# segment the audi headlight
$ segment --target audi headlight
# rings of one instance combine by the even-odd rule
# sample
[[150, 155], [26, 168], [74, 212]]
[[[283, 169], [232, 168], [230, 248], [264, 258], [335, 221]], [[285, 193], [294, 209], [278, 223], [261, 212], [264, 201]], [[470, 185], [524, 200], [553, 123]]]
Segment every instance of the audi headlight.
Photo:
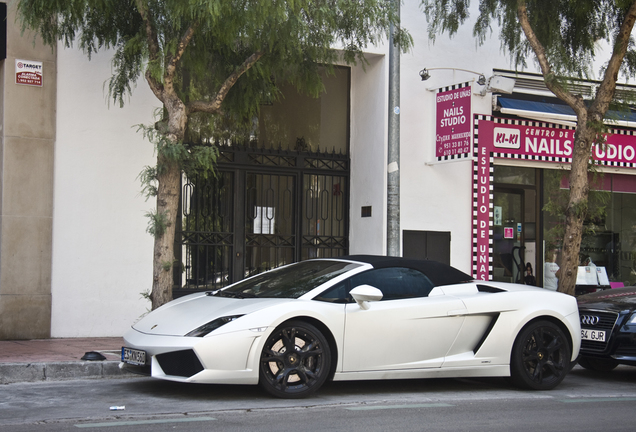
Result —
[[232, 316], [227, 316], [218, 318], [205, 324], [190, 332], [185, 335], [187, 337], [202, 337], [219, 328], [222, 326], [239, 318], [244, 315], [236, 315]]
[[636, 313], [633, 313], [629, 319], [626, 324], [632, 325], [636, 325]]

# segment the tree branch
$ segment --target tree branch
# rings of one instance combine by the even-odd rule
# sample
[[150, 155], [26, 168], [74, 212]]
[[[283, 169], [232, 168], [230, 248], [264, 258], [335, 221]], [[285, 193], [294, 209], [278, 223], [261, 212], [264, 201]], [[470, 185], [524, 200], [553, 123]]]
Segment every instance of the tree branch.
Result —
[[215, 96], [211, 101], [201, 101], [203, 100], [194, 101], [188, 104], [188, 114], [196, 112], [216, 113], [220, 111], [221, 104], [229, 91], [241, 76], [259, 60], [263, 55], [263, 53], [259, 51], [254, 53], [245, 60], [240, 67], [233, 72], [224, 82]]
[[576, 114], [585, 117], [587, 113], [582, 98], [577, 97], [565, 90], [554, 81], [555, 76], [548, 59], [545, 53], [545, 49], [537, 37], [528, 19], [526, 0], [518, 0], [517, 14], [521, 27], [531, 47], [536, 55], [543, 75], [546, 86], [558, 97], [565, 102], [574, 110]]
[[[616, 37], [611, 57], [605, 72], [604, 77], [598, 90], [597, 95], [602, 97], [596, 97], [591, 107], [592, 112], [605, 114], [614, 95], [619, 71], [625, 55], [627, 51], [632, 30], [636, 21], [636, 0], [631, 5], [627, 12], [623, 22]], [[602, 120], [602, 117], [596, 120]]]
[[175, 74], [177, 65], [190, 42], [200, 22], [196, 21], [189, 26], [184, 34], [181, 38], [177, 46], [175, 54], [172, 56], [166, 56], [166, 67], [165, 74], [166, 80], [172, 82]]
[[[143, 0], [135, 0], [135, 3], [145, 25], [146, 35], [149, 53], [149, 63], [155, 63], [159, 61], [160, 50], [156, 31], [151, 21], [150, 13], [146, 5]], [[155, 95], [160, 101], [164, 102], [164, 88], [162, 83], [153, 77], [149, 67], [146, 69], [145, 76], [151, 89]]]

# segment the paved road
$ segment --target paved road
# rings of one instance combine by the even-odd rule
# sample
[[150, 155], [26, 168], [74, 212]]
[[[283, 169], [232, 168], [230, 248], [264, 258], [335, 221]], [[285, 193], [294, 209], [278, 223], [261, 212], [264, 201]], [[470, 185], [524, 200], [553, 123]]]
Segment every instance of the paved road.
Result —
[[[618, 430], [632, 431], [636, 429], [633, 407], [636, 403], [636, 368], [620, 367], [611, 374], [595, 374], [577, 367], [556, 390], [545, 392], [522, 391], [511, 388], [505, 379], [447, 379], [330, 383], [310, 399], [296, 400], [273, 399], [253, 386], [221, 386], [187, 385], [144, 378], [87, 380], [0, 385], [0, 430], [23, 431], [76, 431], [83, 428], [108, 431], [118, 430], [153, 431], [184, 430], [265, 431], [269, 430], [294, 431], [306, 429], [321, 430], [382, 431], [388, 430], [477, 431], [543, 430], [572, 431], [600, 430], [604, 432]], [[109, 411], [112, 405], [126, 406], [125, 411]]]

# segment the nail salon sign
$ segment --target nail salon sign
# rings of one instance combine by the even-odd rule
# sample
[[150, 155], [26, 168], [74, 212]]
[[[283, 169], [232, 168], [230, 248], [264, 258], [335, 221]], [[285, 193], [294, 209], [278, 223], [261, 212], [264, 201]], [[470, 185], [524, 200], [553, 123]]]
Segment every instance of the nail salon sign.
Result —
[[[572, 160], [575, 128], [565, 126], [561, 127], [541, 122], [504, 119], [481, 115], [474, 115], [473, 172], [473, 276], [479, 280], [490, 280], [492, 275], [492, 262], [493, 224], [502, 223], [497, 220], [496, 210], [493, 205], [493, 176], [495, 159], [510, 159], [570, 164]], [[613, 129], [605, 137], [607, 142], [602, 145], [593, 145], [590, 155], [597, 165], [630, 168], [636, 168], [636, 131]], [[513, 238], [514, 233], [510, 227], [505, 238]]]
[[463, 86], [445, 91], [441, 91], [436, 94], [436, 152], [435, 157], [440, 158], [445, 157], [456, 158], [470, 153], [471, 130], [471, 89], [470, 85], [466, 84]]
[[[496, 158], [521, 159], [571, 163], [574, 141], [575, 128], [571, 127], [546, 127], [547, 123], [531, 122], [515, 122], [515, 124], [498, 123], [486, 121], [480, 123], [480, 141], [491, 143], [491, 150]], [[605, 135], [606, 143], [592, 146], [590, 157], [601, 165], [632, 167], [630, 164], [636, 164], [636, 139], [632, 131], [622, 130], [612, 130]]]

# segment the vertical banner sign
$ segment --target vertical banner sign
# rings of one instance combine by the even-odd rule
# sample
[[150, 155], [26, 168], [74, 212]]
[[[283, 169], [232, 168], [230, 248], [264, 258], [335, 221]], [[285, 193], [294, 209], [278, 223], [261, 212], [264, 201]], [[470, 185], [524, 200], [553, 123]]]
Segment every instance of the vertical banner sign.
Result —
[[475, 138], [473, 168], [474, 172], [473, 205], [474, 234], [473, 249], [473, 276], [478, 280], [489, 280], [491, 268], [491, 245], [492, 231], [491, 226], [492, 208], [492, 186], [493, 160], [488, 138], [482, 136], [482, 131], [476, 116], [476, 135], [479, 131], [479, 136]]
[[470, 152], [471, 128], [471, 88], [469, 84], [468, 86], [441, 92], [436, 95], [436, 157], [439, 158], [453, 159], [461, 157], [467, 157]]
[[43, 82], [43, 75], [42, 62], [16, 59], [15, 62], [15, 80], [16, 84], [35, 86], [41, 87]]

